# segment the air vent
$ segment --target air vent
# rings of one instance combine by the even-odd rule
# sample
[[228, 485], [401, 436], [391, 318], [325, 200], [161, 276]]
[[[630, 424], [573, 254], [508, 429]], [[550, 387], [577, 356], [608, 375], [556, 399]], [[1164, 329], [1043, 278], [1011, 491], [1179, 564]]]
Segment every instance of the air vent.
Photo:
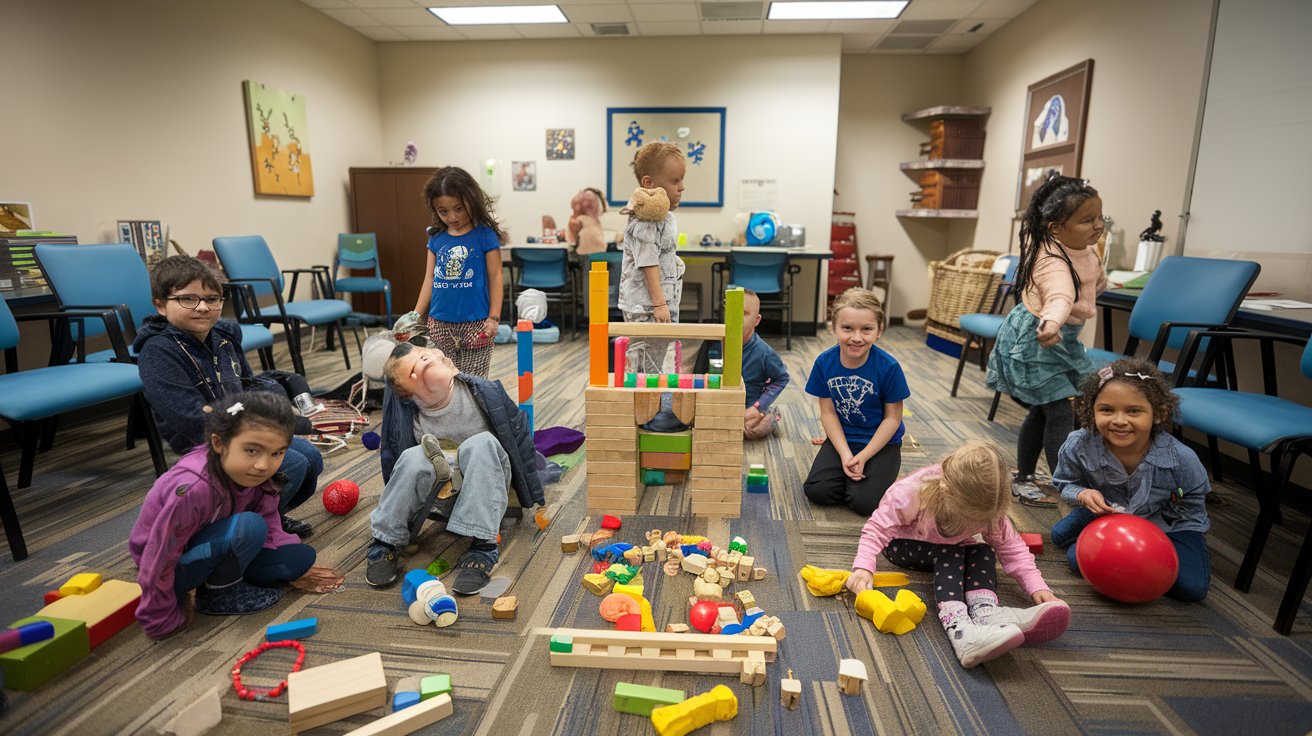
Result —
[[876, 49], [889, 50], [911, 50], [927, 48], [932, 41], [938, 37], [929, 35], [919, 36], [910, 36], [904, 35], [900, 36], [888, 35], [883, 38], [875, 47]]
[[630, 34], [626, 24], [620, 23], [593, 23], [591, 27], [595, 36], [626, 36]]
[[728, 20], [761, 20], [763, 16], [763, 3], [757, 2], [728, 1], [730, 2], [703, 2], [699, 3], [701, 19], [705, 21]]
[[959, 21], [953, 20], [904, 20], [897, 24], [890, 33], [897, 34], [940, 34], [945, 32]]

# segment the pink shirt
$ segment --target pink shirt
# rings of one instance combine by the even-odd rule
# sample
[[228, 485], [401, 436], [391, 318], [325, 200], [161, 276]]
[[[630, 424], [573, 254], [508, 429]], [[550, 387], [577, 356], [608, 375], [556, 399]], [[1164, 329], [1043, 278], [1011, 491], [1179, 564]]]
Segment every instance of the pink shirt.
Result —
[[1061, 249], [1069, 258], [1080, 278], [1081, 287], [1077, 295], [1066, 262], [1056, 254], [1044, 250], [1040, 252], [1035, 262], [1030, 285], [1021, 296], [1026, 308], [1041, 320], [1051, 320], [1059, 324], [1079, 325], [1096, 315], [1095, 299], [1106, 287], [1105, 271], [1094, 246], [1079, 250], [1072, 250], [1058, 243], [1056, 247]]
[[921, 541], [935, 544], [958, 545], [977, 543], [977, 535], [994, 550], [1004, 572], [1014, 578], [1027, 596], [1048, 588], [1035, 564], [1033, 555], [1006, 517], [995, 531], [985, 526], [968, 529], [959, 535], [943, 536], [932, 519], [922, 512], [919, 506], [919, 491], [925, 479], [941, 475], [940, 465], [933, 465], [908, 475], [890, 486], [879, 506], [864, 525], [852, 569], [876, 570], [877, 557], [890, 541], [897, 538]]

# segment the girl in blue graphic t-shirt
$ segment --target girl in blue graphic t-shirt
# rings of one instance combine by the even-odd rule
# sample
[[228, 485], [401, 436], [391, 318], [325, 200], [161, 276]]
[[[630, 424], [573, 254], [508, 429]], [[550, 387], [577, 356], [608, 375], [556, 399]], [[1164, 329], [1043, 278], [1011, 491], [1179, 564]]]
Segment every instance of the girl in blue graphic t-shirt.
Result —
[[851, 288], [838, 297], [832, 305], [831, 324], [838, 343], [818, 356], [808, 378], [805, 392], [818, 398], [825, 437], [804, 484], [805, 496], [818, 505], [844, 504], [865, 518], [874, 511], [900, 470], [903, 401], [911, 395], [902, 370], [896, 359], [875, 345], [883, 330], [884, 313], [877, 297], [867, 289]]
[[469, 173], [457, 167], [445, 167], [437, 170], [424, 185], [424, 197], [433, 215], [433, 224], [428, 228], [427, 259], [424, 278], [414, 312], [427, 316], [428, 335], [434, 346], [442, 350], [462, 372], [488, 378], [493, 341], [499, 322], [502, 298], [502, 262], [500, 247], [507, 238], [494, 218], [492, 202]]

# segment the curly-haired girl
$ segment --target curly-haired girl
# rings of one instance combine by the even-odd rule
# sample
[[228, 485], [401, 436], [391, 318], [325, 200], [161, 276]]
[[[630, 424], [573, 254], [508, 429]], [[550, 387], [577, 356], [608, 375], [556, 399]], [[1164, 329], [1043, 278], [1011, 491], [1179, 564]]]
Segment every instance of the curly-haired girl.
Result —
[[1210, 584], [1210, 563], [1204, 535], [1210, 526], [1204, 499], [1210, 488], [1205, 469], [1194, 452], [1166, 431], [1179, 404], [1165, 377], [1153, 364], [1141, 359], [1127, 358], [1116, 361], [1084, 379], [1076, 409], [1083, 428], [1070, 434], [1060, 450], [1053, 481], [1066, 502], [1078, 506], [1052, 528], [1052, 540], [1058, 547], [1068, 547], [1068, 561], [1073, 570], [1079, 573], [1074, 544], [1083, 528], [1101, 515], [1120, 511], [1144, 517], [1165, 531], [1179, 557], [1179, 577], [1166, 595], [1186, 602], [1203, 600]]

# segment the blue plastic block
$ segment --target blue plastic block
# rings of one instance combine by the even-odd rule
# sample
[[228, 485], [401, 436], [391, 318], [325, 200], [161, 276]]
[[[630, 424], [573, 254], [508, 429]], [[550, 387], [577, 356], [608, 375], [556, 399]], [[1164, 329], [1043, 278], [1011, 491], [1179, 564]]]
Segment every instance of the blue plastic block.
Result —
[[622, 542], [618, 542], [605, 547], [601, 547], [593, 550], [592, 553], [595, 559], [599, 561], [605, 560], [608, 555], [612, 555], [614, 560], [622, 558], [624, 553], [635, 546], [631, 544]]
[[305, 638], [317, 633], [317, 618], [306, 618], [266, 627], [266, 641], [273, 642]]
[[743, 626], [749, 628], [758, 619], [764, 615], [764, 611], [758, 607], [753, 607], [745, 611], [742, 621]]
[[739, 634], [746, 630], [746, 627], [741, 624], [727, 624], [722, 628], [720, 633], [726, 635], [734, 635]]
[[401, 594], [404, 601], [407, 605], [412, 604], [417, 598], [417, 588], [423, 583], [436, 578], [425, 569], [415, 569], [407, 572], [404, 577], [403, 581]]
[[685, 557], [694, 554], [706, 554], [701, 550], [700, 550], [696, 544], [681, 544], [680, 547], [682, 553]]
[[421, 699], [420, 692], [400, 691], [394, 694], [392, 702], [392, 711], [395, 712], [419, 703]]

